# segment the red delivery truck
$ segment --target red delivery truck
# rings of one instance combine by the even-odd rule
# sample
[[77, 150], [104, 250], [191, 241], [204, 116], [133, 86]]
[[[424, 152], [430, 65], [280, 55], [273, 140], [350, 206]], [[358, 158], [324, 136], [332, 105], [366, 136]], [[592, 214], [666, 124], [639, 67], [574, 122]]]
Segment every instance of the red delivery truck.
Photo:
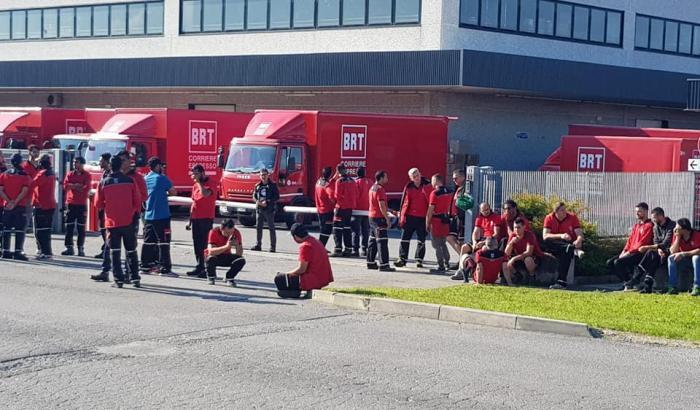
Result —
[[450, 118], [443, 116], [427, 116], [282, 110], [258, 110], [245, 131], [244, 137], [234, 139], [231, 143], [221, 180], [220, 199], [230, 203], [218, 209], [224, 216], [237, 214], [241, 223], [251, 227], [255, 222], [252, 195], [254, 187], [259, 181], [258, 173], [261, 168], [268, 168], [272, 180], [280, 186], [279, 217], [289, 225], [296, 219], [293, 215], [285, 215], [280, 209], [286, 205], [313, 206], [314, 187], [324, 166], [334, 167], [342, 161], [354, 175], [358, 167], [365, 166], [370, 179], [377, 170], [384, 169], [390, 174], [390, 182], [386, 188], [390, 207], [397, 209], [403, 188], [408, 180], [407, 170], [417, 166], [426, 177], [434, 173], [445, 173], [447, 164], [448, 124]]
[[0, 107], [0, 147], [21, 149], [33, 144], [42, 147], [56, 134], [72, 134], [91, 131], [87, 123], [84, 110], [70, 109], [29, 107]]
[[95, 131], [101, 129], [106, 121], [114, 115], [115, 109], [95, 109], [89, 108], [84, 110], [84, 115], [85, 119], [83, 124], [72, 123], [70, 128], [68, 128], [65, 134], [57, 134], [52, 137], [53, 146], [59, 149], [76, 152], [80, 155], [84, 155], [87, 142]]

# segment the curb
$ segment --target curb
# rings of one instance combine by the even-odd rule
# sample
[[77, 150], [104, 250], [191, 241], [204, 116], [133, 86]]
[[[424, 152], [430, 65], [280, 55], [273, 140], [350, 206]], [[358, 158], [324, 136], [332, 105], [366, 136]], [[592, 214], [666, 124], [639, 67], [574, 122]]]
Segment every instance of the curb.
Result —
[[532, 317], [496, 312], [450, 306], [398, 300], [392, 299], [340, 293], [314, 289], [312, 299], [316, 301], [350, 309], [361, 310], [369, 312], [417, 317], [448, 322], [481, 325], [515, 330], [543, 332], [570, 336], [591, 338], [595, 337], [594, 329], [583, 323]]

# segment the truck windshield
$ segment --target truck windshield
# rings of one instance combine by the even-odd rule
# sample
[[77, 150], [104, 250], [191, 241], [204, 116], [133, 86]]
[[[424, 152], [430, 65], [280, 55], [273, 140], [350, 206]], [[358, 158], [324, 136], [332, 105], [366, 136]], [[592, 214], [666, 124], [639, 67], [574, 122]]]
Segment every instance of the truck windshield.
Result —
[[269, 146], [239, 145], [234, 144], [231, 148], [226, 165], [225, 170], [230, 172], [249, 173], [254, 173], [258, 172], [263, 168], [270, 170], [274, 168], [276, 148]]
[[126, 141], [118, 140], [89, 140], [85, 154], [86, 164], [93, 166], [98, 166], [99, 164], [100, 158], [103, 153], [110, 153], [111, 155], [115, 155], [119, 152], [126, 149]]

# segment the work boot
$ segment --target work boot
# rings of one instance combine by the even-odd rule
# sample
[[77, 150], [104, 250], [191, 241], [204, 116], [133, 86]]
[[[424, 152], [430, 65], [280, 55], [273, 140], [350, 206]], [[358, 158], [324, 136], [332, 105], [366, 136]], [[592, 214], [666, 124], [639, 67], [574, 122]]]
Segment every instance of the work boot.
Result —
[[121, 282], [114, 282], [111, 286], [111, 287], [120, 288], [120, 289], [123, 288], [123, 283]]
[[367, 263], [367, 269], [374, 270], [378, 270], [379, 268], [376, 262], [372, 263]]
[[93, 256], [93, 258], [98, 259], [104, 259], [104, 253], [102, 252], [99, 253]]
[[215, 283], [216, 279], [214, 278], [209, 278], [208, 280], [208, 284], [211, 285], [215, 285]]
[[133, 281], [133, 287], [136, 288], [141, 288], [140, 280], [137, 280]]
[[430, 269], [429, 272], [432, 274], [444, 274], [446, 271], [445, 267], [441, 265], [434, 269]]
[[13, 259], [13, 254], [10, 252], [3, 252], [2, 254], [2, 258], [5, 259]]
[[206, 271], [202, 271], [197, 274], [197, 278], [206, 279], [208, 278]]
[[102, 271], [100, 274], [96, 275], [91, 275], [90, 278], [91, 279], [95, 281], [106, 282], [110, 281], [109, 280], [109, 271]]
[[353, 256], [353, 251], [352, 251], [348, 249], [344, 249], [342, 253], [342, 257], [349, 257]]
[[236, 288], [237, 286], [237, 282], [236, 284], [235, 280], [231, 279], [226, 281], [230, 287]]
[[406, 261], [400, 258], [395, 261], [394, 262], [394, 266], [400, 268], [400, 267], [404, 267], [406, 265]]
[[205, 273], [203, 270], [196, 268], [195, 269], [187, 272], [186, 273], [187, 276], [195, 277], [200, 275], [200, 274], [204, 272]]
[[382, 272], [396, 272], [396, 269], [389, 266], [382, 266], [384, 267], [379, 267], [379, 271]]
[[269, 250], [269, 253], [276, 253], [276, 249], [271, 247]]
[[261, 245], [257, 244], [259, 245], [256, 245], [250, 248], [251, 251], [261, 251]]
[[29, 260], [26, 255], [25, 256], [22, 252], [16, 251], [13, 256], [14, 261], [15, 260], [22, 261], [27, 261]]
[[74, 254], [74, 252], [73, 247], [66, 247], [64, 251], [62, 252], [61, 253], [62, 256], [73, 256]]
[[422, 268], [424, 267], [422, 261], [417, 261], [416, 266], [416, 268]]
[[85, 255], [84, 248], [82, 247], [78, 247], [78, 256], [81, 257], [85, 257]]
[[350, 255], [352, 257], [360, 257], [360, 255], [359, 251], [355, 249], [355, 250], [352, 251]]
[[344, 256], [342, 251], [340, 250], [333, 250], [335, 251], [328, 256], [333, 257], [340, 257]]

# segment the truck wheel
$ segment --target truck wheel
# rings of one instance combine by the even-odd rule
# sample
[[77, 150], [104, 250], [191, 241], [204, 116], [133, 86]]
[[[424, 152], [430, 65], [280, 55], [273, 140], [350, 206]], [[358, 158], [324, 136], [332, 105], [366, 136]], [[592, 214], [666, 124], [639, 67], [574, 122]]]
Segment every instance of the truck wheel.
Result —
[[256, 225], [256, 217], [254, 216], [238, 216], [238, 222], [247, 227], [252, 227]]

